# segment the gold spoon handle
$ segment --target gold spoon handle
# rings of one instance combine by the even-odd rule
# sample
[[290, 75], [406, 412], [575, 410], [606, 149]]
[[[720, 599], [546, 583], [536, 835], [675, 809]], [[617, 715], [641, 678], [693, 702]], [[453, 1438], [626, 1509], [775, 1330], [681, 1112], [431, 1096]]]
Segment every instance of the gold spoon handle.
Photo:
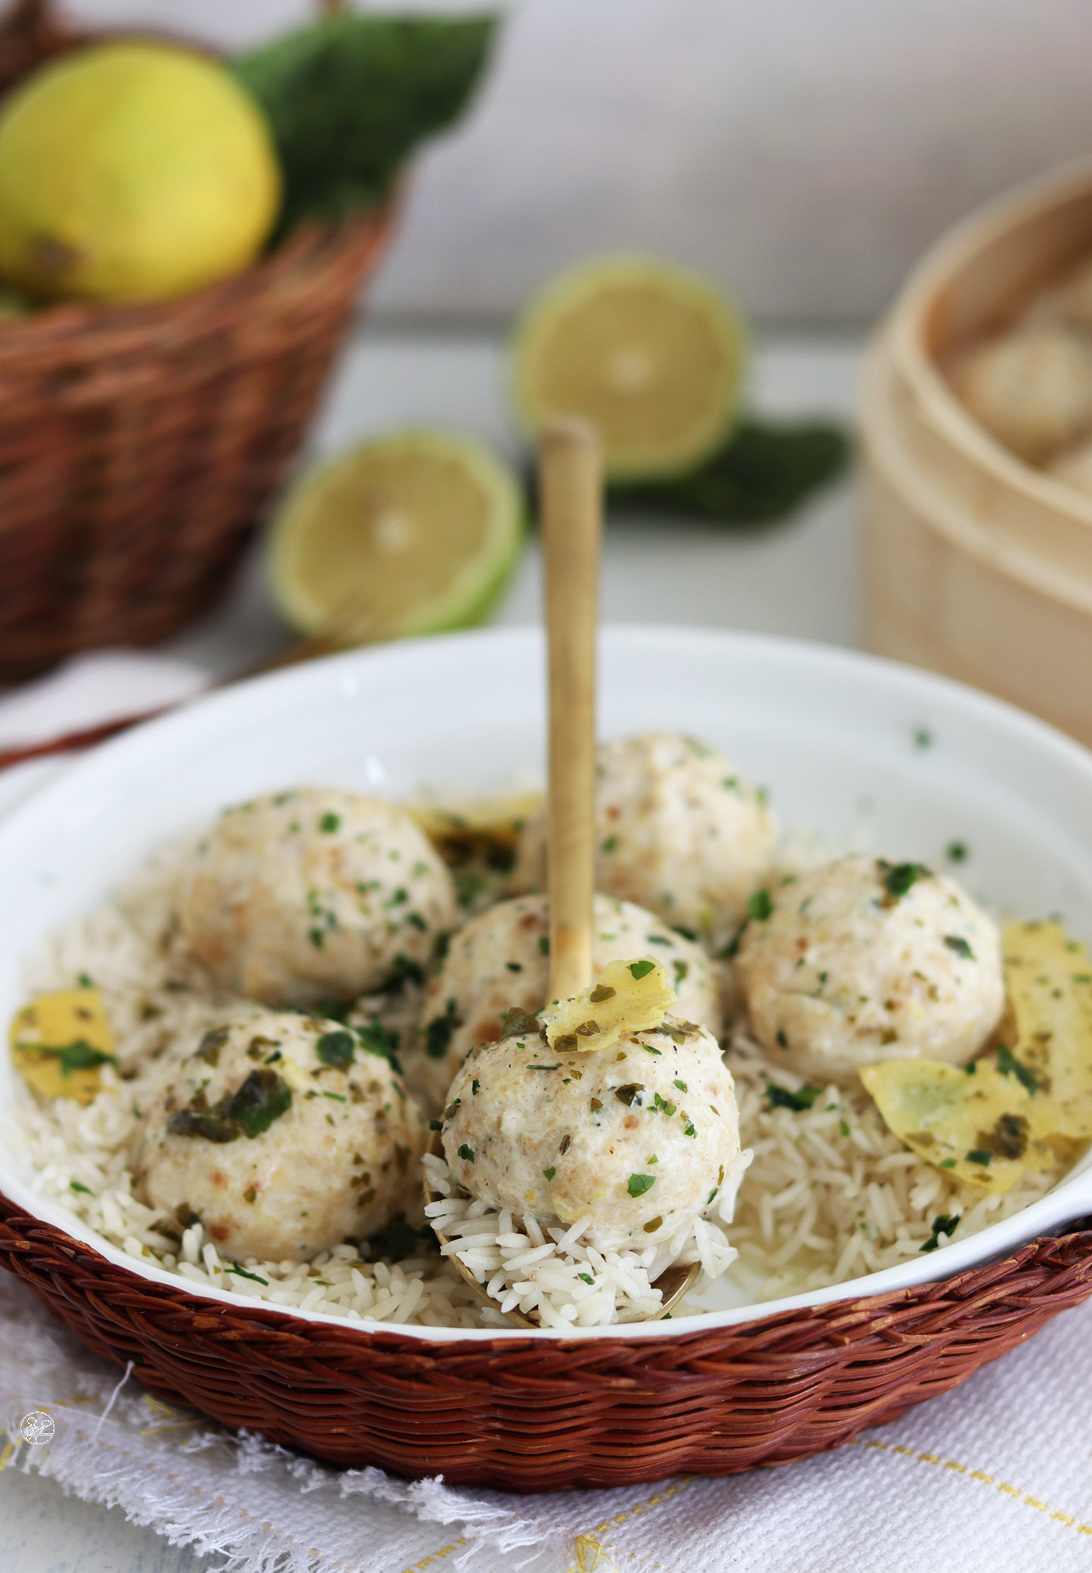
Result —
[[545, 428], [540, 446], [542, 529], [544, 555], [549, 704], [548, 872], [547, 877], [550, 936], [549, 999], [573, 996], [591, 983], [594, 879], [595, 714], [597, 602], [602, 511], [601, 461], [593, 430], [581, 421], [555, 421]]

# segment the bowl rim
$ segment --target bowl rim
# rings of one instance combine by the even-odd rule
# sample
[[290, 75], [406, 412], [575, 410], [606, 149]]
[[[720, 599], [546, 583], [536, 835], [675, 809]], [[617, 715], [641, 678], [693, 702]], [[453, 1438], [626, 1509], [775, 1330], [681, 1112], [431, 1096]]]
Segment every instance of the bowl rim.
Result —
[[[426, 1343], [538, 1340], [662, 1339], [754, 1323], [840, 1301], [854, 1301], [949, 1278], [1011, 1252], [1092, 1209], [1092, 1150], [1046, 1195], [1019, 1212], [937, 1252], [821, 1289], [655, 1323], [614, 1324], [563, 1335], [548, 1330], [513, 1328], [440, 1328], [394, 1322], [372, 1322], [278, 1305], [266, 1299], [208, 1286], [128, 1255], [58, 1205], [37, 1196], [19, 1176], [16, 1164], [0, 1141], [0, 1191], [16, 1207], [145, 1282], [226, 1305], [305, 1320], [370, 1335], [396, 1335]], [[951, 717], [977, 720], [1084, 778], [1092, 805], [1092, 750], [1013, 705], [948, 678], [863, 652], [801, 639], [724, 630], [661, 625], [613, 624], [601, 629], [601, 642], [620, 651], [654, 643], [664, 652], [686, 644], [690, 660], [700, 659], [702, 650], [753, 654], [771, 661], [801, 665], [828, 678], [856, 678], [886, 692], [943, 706]], [[5, 843], [16, 840], [23, 821], [49, 814], [55, 800], [123, 771], [127, 762], [156, 747], [161, 739], [200, 728], [205, 719], [248, 708], [255, 699], [353, 678], [362, 666], [377, 668], [417, 660], [423, 651], [438, 662], [458, 658], [458, 650], [484, 644], [495, 647], [495, 660], [542, 643], [541, 631], [531, 626], [479, 630], [405, 641], [340, 654], [251, 678], [201, 696], [89, 751], [0, 817], [0, 864]]]
[[943, 434], [964, 459], [1039, 504], [1092, 529], [1092, 499], [1018, 458], [974, 420], [951, 388], [926, 345], [924, 325], [936, 295], [956, 269], [1019, 224], [1041, 217], [1053, 208], [1085, 196], [1092, 208], [1092, 157], [1072, 160], [1045, 175], [1033, 176], [973, 209], [935, 241], [909, 274], [877, 334], [877, 341], [886, 338], [893, 358], [907, 380], [919, 406], [934, 431]]

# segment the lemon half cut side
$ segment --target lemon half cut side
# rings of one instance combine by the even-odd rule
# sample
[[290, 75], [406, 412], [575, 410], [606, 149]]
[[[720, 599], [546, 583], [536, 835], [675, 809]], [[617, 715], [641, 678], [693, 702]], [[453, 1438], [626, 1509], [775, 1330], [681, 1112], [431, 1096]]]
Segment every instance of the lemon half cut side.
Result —
[[483, 619], [506, 584], [526, 533], [522, 495], [515, 473], [487, 449], [470, 439], [432, 431], [415, 431], [365, 442], [312, 469], [292, 488], [276, 514], [270, 540], [270, 580], [275, 602], [286, 619], [301, 633], [350, 644], [373, 639], [442, 632], [470, 626]]
[[746, 333], [740, 313], [710, 284], [695, 273], [657, 259], [634, 255], [611, 255], [584, 262], [557, 277], [532, 300], [517, 326], [513, 347], [513, 393], [519, 417], [532, 435], [554, 416], [581, 416], [598, 430], [608, 478], [616, 480], [660, 478], [683, 472], [703, 461], [724, 442], [736, 421], [747, 358]]

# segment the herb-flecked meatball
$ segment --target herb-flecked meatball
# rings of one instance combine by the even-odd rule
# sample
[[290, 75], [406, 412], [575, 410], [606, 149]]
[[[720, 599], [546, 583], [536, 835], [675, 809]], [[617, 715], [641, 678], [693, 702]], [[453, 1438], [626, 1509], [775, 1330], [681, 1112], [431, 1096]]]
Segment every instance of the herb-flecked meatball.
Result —
[[[466, 1053], [476, 1043], [497, 1040], [508, 1010], [537, 1011], [545, 1004], [548, 984], [548, 913], [546, 896], [535, 894], [504, 901], [478, 915], [452, 938], [446, 957], [428, 986], [417, 1047], [405, 1060], [409, 1084], [429, 1108], [439, 1108]], [[700, 946], [673, 932], [650, 912], [613, 897], [596, 895], [594, 908], [593, 965], [598, 970], [611, 961], [650, 954], [662, 961], [676, 990], [678, 1014], [719, 1031], [718, 990], [710, 961]]]
[[418, 974], [431, 957], [440, 934], [454, 923], [454, 895], [448, 870], [406, 811], [390, 803], [336, 790], [310, 788], [268, 796], [228, 809], [199, 846], [179, 888], [179, 919], [188, 946], [222, 988], [273, 1005], [311, 1006], [329, 1000], [343, 1001], [380, 989], [402, 970]]
[[703, 1216], [730, 1219], [736, 1187], [748, 1157], [741, 1153], [734, 1087], [715, 1038], [703, 1028], [667, 1016], [661, 1027], [625, 1036], [616, 1047], [587, 1053], [561, 1053], [534, 1030], [473, 1048], [452, 1085], [443, 1123], [443, 1151], [456, 1182], [488, 1207], [567, 1226], [590, 1216], [586, 1240], [601, 1251], [662, 1245]]
[[205, 1033], [191, 1053], [167, 1067], [142, 1127], [134, 1165], [138, 1190], [145, 1202], [184, 1225], [199, 1217], [207, 1235], [224, 1256], [272, 1261], [305, 1260], [322, 1249], [377, 1233], [405, 1203], [424, 1144], [424, 1124], [416, 1104], [405, 1091], [381, 1029], [350, 1030], [338, 1023], [300, 1015], [245, 1007]]
[[[601, 890], [645, 907], [669, 923], [717, 944], [731, 937], [744, 914], [749, 895], [764, 882], [772, 861], [776, 838], [775, 822], [761, 794], [720, 751], [685, 736], [653, 733], [601, 743], [597, 755], [596, 818], [596, 883]], [[545, 816], [541, 813], [528, 823], [522, 836], [513, 889], [542, 888], [545, 868]]]
[[740, 939], [736, 970], [754, 1034], [770, 1056], [803, 1076], [852, 1082], [861, 1066], [896, 1057], [928, 1057], [962, 1064], [983, 1045], [1002, 1012], [1004, 992], [1000, 935], [994, 922], [949, 878], [912, 863], [894, 864], [873, 857], [853, 856], [819, 867], [780, 887], [768, 905], [749, 920]]

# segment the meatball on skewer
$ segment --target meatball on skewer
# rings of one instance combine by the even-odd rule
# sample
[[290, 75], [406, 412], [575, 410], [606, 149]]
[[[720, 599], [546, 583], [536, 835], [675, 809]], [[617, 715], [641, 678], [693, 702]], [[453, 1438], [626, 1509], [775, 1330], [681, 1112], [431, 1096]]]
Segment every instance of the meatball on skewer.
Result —
[[[509, 1008], [534, 1013], [546, 1003], [548, 984], [548, 913], [545, 895], [529, 895], [502, 902], [474, 918], [452, 938], [440, 971], [429, 983], [417, 1045], [405, 1058], [408, 1084], [430, 1110], [444, 1104], [451, 1081], [473, 1044], [497, 1040]], [[638, 906], [599, 894], [594, 905], [593, 964], [597, 970], [612, 960], [651, 954], [663, 963], [678, 997], [679, 1014], [719, 1031], [719, 1001], [711, 964], [703, 950]]]

